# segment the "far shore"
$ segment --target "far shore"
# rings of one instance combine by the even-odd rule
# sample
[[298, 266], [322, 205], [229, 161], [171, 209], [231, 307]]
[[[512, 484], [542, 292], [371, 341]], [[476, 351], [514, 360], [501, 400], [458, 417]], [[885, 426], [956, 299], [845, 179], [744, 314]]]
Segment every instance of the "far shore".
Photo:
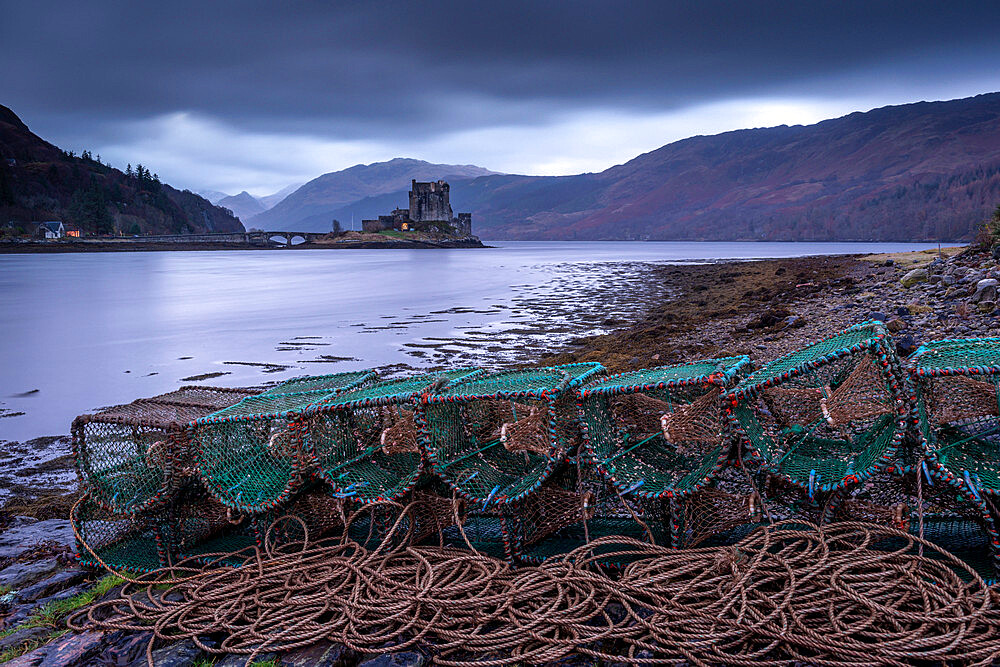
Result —
[[291, 245], [265, 245], [259, 246], [240, 243], [212, 242], [178, 242], [174, 243], [144, 242], [140, 240], [114, 241], [88, 241], [70, 242], [64, 241], [0, 242], [0, 254], [76, 253], [111, 252], [203, 251], [298, 250], [401, 249], [484, 248], [490, 247], [475, 239], [457, 239], [438, 241], [404, 240], [396, 241], [309, 242]]

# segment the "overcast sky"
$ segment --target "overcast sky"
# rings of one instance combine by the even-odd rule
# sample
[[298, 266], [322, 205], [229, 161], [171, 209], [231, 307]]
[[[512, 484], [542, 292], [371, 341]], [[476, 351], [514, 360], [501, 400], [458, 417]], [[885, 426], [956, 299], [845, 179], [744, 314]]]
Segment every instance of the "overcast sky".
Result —
[[563, 174], [598, 171], [680, 138], [734, 129], [811, 122], [888, 104], [956, 98], [1000, 90], [1000, 2], [757, 1], [551, 2], [352, 2], [88, 1], [0, 0], [0, 103], [9, 106], [40, 136], [64, 148], [93, 151], [120, 168], [140, 161], [176, 187], [266, 194], [335, 169], [402, 156], [529, 174]]

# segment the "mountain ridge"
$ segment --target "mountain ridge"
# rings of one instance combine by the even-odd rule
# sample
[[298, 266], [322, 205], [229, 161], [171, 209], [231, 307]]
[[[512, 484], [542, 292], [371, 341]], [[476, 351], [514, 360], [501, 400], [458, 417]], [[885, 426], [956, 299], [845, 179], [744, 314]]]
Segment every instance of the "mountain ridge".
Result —
[[266, 210], [259, 200], [244, 190], [238, 194], [225, 197], [217, 201], [215, 205], [231, 210], [236, 217], [243, 221], [248, 219]]
[[[882, 107], [808, 125], [779, 126], [688, 138], [656, 149], [596, 175], [590, 208], [576, 207], [567, 219], [538, 210], [529, 217], [543, 238], [610, 238], [627, 236], [683, 240], [818, 240], [969, 239], [1000, 197], [1000, 93], [957, 100]], [[506, 202], [481, 201], [473, 211], [516, 236], [516, 215], [504, 209]]]
[[187, 190], [178, 190], [164, 183], [144, 168], [128, 174], [102, 163], [85, 151], [79, 156], [62, 150], [31, 132], [27, 125], [9, 108], [0, 104], [0, 224], [59, 220], [76, 227], [88, 235], [227, 232], [244, 231], [243, 225], [230, 212]]
[[[885, 106], [811, 124], [735, 130], [713, 135], [696, 135], [662, 146], [600, 172], [566, 176], [483, 175], [470, 178], [449, 178], [453, 209], [472, 212], [475, 233], [487, 239], [556, 240], [969, 240], [1000, 201], [1000, 92], [953, 100]], [[338, 205], [316, 206], [295, 220], [305, 231], [320, 230], [335, 216], [346, 226], [351, 216], [369, 217], [405, 203], [405, 187]]]

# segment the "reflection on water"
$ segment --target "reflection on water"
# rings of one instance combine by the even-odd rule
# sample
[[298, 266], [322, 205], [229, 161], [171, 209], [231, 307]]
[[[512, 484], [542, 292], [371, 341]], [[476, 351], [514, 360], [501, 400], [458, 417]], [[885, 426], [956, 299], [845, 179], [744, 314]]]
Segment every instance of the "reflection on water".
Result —
[[671, 288], [654, 281], [650, 264], [716, 258], [774, 257], [834, 253], [888, 251], [932, 247], [926, 244], [687, 243], [618, 243], [504, 242], [494, 249], [147, 252], [0, 256], [0, 414], [25, 413], [0, 418], [0, 439], [16, 440], [67, 432], [74, 415], [108, 405], [168, 391], [209, 374], [204, 384], [251, 385], [307, 373], [315, 374], [390, 364], [420, 367], [454, 363], [496, 365], [534, 358], [539, 351], [574, 337], [596, 333], [639, 315], [647, 302]]

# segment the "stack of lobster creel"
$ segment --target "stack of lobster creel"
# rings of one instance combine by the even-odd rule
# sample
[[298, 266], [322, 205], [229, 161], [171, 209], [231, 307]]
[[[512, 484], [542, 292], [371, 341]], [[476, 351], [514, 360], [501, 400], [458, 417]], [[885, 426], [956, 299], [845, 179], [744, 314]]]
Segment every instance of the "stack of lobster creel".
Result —
[[[74, 514], [84, 560], [141, 572], [194, 557], [224, 566], [224, 554], [253, 544], [341, 533], [370, 546], [378, 545], [401, 516], [394, 509], [410, 504], [405, 531], [391, 531], [392, 538], [467, 546], [520, 563], [538, 563], [601, 538], [623, 536], [679, 548], [733, 543], [761, 525], [787, 520], [814, 523], [867, 521], [918, 533], [965, 559], [991, 580], [1000, 548], [995, 527], [1000, 489], [1000, 339], [943, 340], [925, 345], [904, 361], [897, 357], [891, 336], [880, 321], [862, 323], [755, 369], [744, 355], [608, 375], [597, 362], [493, 372], [467, 368], [381, 381], [370, 371], [295, 379], [261, 393], [194, 387], [78, 419], [73, 425], [78, 467], [87, 495]], [[603, 538], [599, 567], [623, 568], [630, 560]], [[368, 506], [356, 521], [346, 518]]]

